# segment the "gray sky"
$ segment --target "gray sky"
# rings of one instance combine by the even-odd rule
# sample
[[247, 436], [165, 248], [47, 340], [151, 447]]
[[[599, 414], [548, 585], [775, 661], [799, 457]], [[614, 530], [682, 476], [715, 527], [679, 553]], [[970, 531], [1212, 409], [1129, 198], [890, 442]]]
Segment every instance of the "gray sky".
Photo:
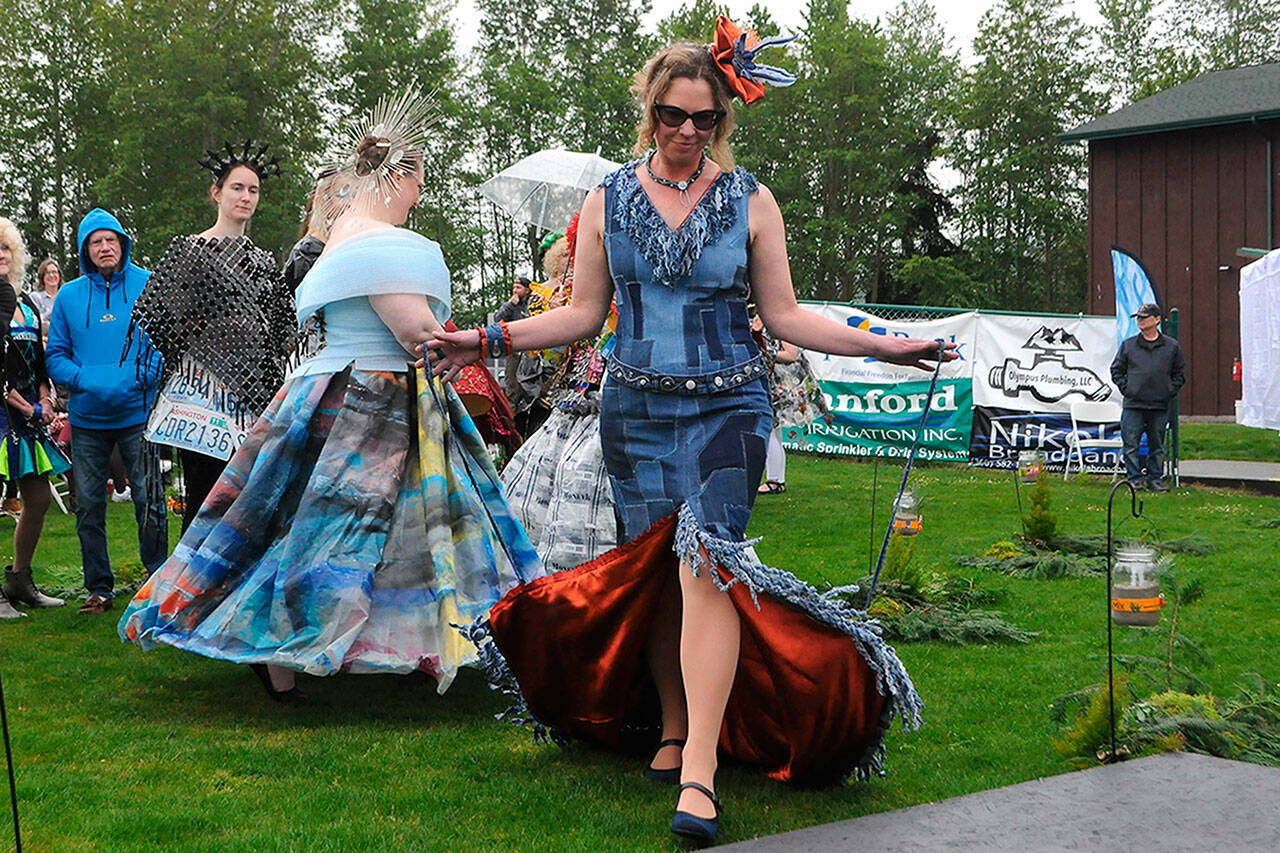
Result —
[[[965, 56], [970, 56], [969, 49], [981, 16], [995, 0], [932, 0], [940, 19]], [[459, 0], [455, 18], [460, 23], [457, 31], [460, 49], [469, 49], [478, 33], [477, 16], [473, 0]], [[798, 28], [802, 22], [801, 12], [806, 4], [799, 0], [762, 0], [761, 4], [769, 10], [777, 21], [785, 28]], [[855, 0], [850, 5], [851, 16], [866, 19], [884, 16], [898, 4], [899, 0]], [[1099, 21], [1096, 0], [1067, 0], [1067, 5], [1087, 23], [1095, 24]], [[651, 28], [657, 21], [684, 5], [683, 0], [652, 0], [653, 9], [647, 21]], [[754, 4], [754, 0], [731, 0], [728, 5], [733, 15], [739, 18]]]

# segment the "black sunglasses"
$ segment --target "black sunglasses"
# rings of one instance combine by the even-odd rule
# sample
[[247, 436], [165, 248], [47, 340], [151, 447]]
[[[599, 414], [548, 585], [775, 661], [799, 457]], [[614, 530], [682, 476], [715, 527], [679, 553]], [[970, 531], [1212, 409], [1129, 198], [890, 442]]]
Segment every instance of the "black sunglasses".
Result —
[[689, 113], [677, 107], [663, 104], [654, 104], [654, 110], [661, 123], [669, 127], [676, 128], [680, 127], [688, 120], [692, 120], [694, 127], [699, 130], [705, 131], [714, 129], [724, 117], [726, 113], [722, 110], [710, 109]]

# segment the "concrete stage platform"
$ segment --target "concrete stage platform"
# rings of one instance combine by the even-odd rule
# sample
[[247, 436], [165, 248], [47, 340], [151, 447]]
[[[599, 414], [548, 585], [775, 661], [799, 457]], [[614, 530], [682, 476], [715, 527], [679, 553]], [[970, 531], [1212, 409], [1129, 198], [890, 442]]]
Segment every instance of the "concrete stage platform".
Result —
[[754, 853], [828, 851], [1067, 851], [1208, 851], [1212, 853], [1280, 850], [1280, 769], [1187, 753], [1170, 753], [1036, 780], [947, 800], [728, 845], [720, 849]]
[[1280, 463], [1221, 460], [1180, 460], [1179, 465], [1179, 478], [1182, 485], [1202, 485], [1235, 488], [1268, 495], [1280, 495]]

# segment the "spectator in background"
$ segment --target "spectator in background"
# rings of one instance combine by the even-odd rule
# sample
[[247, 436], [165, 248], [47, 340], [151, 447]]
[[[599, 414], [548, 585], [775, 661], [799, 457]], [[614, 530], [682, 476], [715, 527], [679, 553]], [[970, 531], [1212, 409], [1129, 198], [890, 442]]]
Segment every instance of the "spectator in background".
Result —
[[[529, 317], [529, 300], [531, 293], [531, 279], [520, 275], [513, 281], [511, 297], [494, 312], [492, 322], [511, 322]], [[510, 353], [505, 357], [503, 373], [503, 390], [515, 411], [521, 412], [522, 394], [517, 374], [522, 356], [517, 353]]]
[[32, 561], [51, 499], [49, 477], [66, 472], [71, 464], [48, 435], [47, 426], [54, 418], [52, 389], [45, 368], [39, 312], [26, 296], [17, 298], [28, 259], [18, 231], [11, 221], [0, 217], [0, 278], [6, 279], [10, 287], [0, 284], [0, 289], [13, 293], [17, 304], [4, 315], [9, 320], [3, 338], [4, 405], [0, 407], [0, 477], [11, 483], [16, 483], [21, 496], [22, 507], [15, 526], [13, 563], [5, 567], [0, 607], [0, 619], [21, 616], [8, 602], [18, 602], [39, 608], [64, 606], [65, 600], [44, 595], [35, 587], [32, 577]]
[[53, 258], [46, 258], [38, 265], [36, 279], [36, 288], [29, 293], [30, 300], [37, 310], [44, 333], [47, 337], [49, 320], [51, 316], [54, 300], [65, 280], [59, 265]]
[[51, 379], [70, 390], [68, 408], [72, 437], [72, 457], [76, 488], [76, 527], [81, 549], [85, 585], [89, 593], [80, 614], [103, 614], [113, 606], [114, 582], [106, 542], [106, 485], [112, 448], [119, 448], [132, 489], [141, 560], [149, 573], [160, 567], [167, 555], [167, 523], [164, 497], [154, 450], [142, 438], [149, 406], [148, 392], [154, 393], [159, 374], [158, 359], [141, 367], [131, 359], [121, 363], [129, 335], [131, 310], [151, 273], [131, 263], [131, 240], [115, 216], [96, 207], [79, 223], [78, 238], [82, 276], [65, 284], [53, 307], [46, 361]]
[[[1122, 343], [1111, 367], [1111, 377], [1123, 396], [1121, 423], [1124, 463], [1128, 482], [1136, 489], [1147, 487], [1156, 492], [1165, 492], [1169, 490], [1163, 479], [1163, 436], [1169, 422], [1171, 403], [1185, 381], [1186, 363], [1177, 341], [1159, 331], [1162, 313], [1158, 304], [1143, 304], [1133, 316], [1137, 321], [1139, 332]], [[1145, 433], [1148, 445], [1145, 479], [1140, 464], [1139, 451], [1141, 439]]]
[[319, 212], [316, 202], [318, 194], [324, 192], [330, 179], [334, 173], [334, 169], [328, 168], [320, 172], [306, 198], [303, 215], [299, 229], [298, 239], [291, 250], [282, 272], [285, 282], [291, 291], [295, 292], [306, 274], [319, 257], [328, 239], [330, 224]]

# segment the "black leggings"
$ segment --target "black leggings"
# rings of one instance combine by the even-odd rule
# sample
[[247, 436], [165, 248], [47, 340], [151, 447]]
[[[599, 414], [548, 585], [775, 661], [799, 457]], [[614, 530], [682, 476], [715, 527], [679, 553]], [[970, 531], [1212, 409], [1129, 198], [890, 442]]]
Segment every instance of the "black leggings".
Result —
[[227, 462], [195, 451], [180, 449], [179, 454], [182, 467], [184, 486], [184, 511], [181, 531], [185, 533], [226, 466]]

